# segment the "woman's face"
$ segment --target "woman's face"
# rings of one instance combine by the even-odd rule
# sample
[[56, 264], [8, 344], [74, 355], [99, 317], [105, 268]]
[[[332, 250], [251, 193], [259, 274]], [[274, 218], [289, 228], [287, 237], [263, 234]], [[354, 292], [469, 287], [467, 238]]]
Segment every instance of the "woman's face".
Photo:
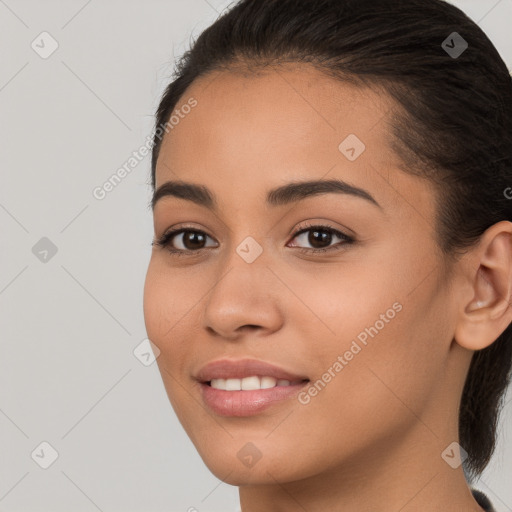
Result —
[[[289, 66], [257, 76], [231, 72], [216, 72], [196, 81], [182, 97], [158, 158], [154, 212], [155, 239], [174, 229], [188, 229], [167, 239], [167, 248], [155, 244], [145, 282], [144, 313], [149, 338], [161, 351], [157, 359], [166, 391], [180, 421], [207, 466], [215, 475], [234, 485], [303, 479], [337, 467], [371, 471], [372, 461], [398, 451], [406, 439], [415, 447], [415, 458], [433, 451], [438, 458], [446, 446], [442, 436], [456, 425], [456, 406], [470, 358], [452, 342], [456, 309], [435, 238], [434, 191], [426, 181], [399, 171], [400, 161], [390, 148], [389, 99], [385, 96], [331, 79], [310, 68]], [[197, 193], [194, 200], [167, 182], [179, 181], [208, 189], [213, 204]], [[341, 185], [330, 190], [311, 185], [286, 191], [289, 184], [335, 180]], [[235, 363], [209, 374], [202, 367], [217, 360]], [[253, 360], [273, 365], [278, 371], [239, 362]], [[239, 389], [262, 386], [272, 386], [261, 390]]]

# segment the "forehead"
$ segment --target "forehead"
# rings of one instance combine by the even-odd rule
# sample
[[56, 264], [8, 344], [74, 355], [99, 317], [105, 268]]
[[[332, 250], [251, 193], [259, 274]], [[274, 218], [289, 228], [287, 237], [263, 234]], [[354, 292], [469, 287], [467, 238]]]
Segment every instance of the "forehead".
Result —
[[[238, 70], [213, 72], [198, 79], [187, 90], [176, 106], [174, 113], [181, 114], [178, 121], [164, 138], [156, 168], [156, 188], [166, 181], [176, 179], [206, 185], [221, 196], [238, 197], [241, 204], [253, 195], [262, 200], [266, 191], [293, 180], [339, 178], [375, 191], [377, 197], [385, 179], [398, 172], [399, 158], [391, 151], [389, 113], [397, 106], [384, 91], [362, 87], [330, 77], [309, 65], [287, 65], [250, 73]], [[196, 103], [195, 108], [181, 110], [192, 98]], [[393, 180], [408, 179], [403, 172]]]

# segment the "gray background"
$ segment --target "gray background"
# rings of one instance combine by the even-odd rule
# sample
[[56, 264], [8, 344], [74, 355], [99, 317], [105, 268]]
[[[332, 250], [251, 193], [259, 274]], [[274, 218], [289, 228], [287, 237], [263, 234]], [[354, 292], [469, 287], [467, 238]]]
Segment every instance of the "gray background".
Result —
[[[188, 47], [190, 39], [207, 27], [230, 2], [217, 0], [81, 1], [0, 0], [0, 137], [2, 141], [0, 207], [0, 511], [169, 511], [227, 512], [238, 510], [238, 490], [221, 482], [208, 471], [176, 419], [168, 401], [156, 364], [145, 366], [132, 352], [146, 338], [142, 310], [142, 293], [152, 234], [148, 184], [149, 155], [103, 200], [94, 199], [92, 190], [101, 185], [145, 142], [152, 129], [154, 109], [171, 74], [174, 60]], [[500, 512], [512, 511], [512, 458], [512, 392], [501, 418], [499, 442], [495, 457], [477, 486], [490, 495]], [[460, 0], [455, 2], [487, 32], [511, 69], [512, 65], [512, 0]], [[46, 30], [59, 45], [55, 53], [44, 59], [31, 46], [34, 39], [45, 52], [51, 48], [51, 40], [37, 37]], [[41, 443], [46, 440], [60, 455], [46, 471], [40, 467], [52, 454]]]

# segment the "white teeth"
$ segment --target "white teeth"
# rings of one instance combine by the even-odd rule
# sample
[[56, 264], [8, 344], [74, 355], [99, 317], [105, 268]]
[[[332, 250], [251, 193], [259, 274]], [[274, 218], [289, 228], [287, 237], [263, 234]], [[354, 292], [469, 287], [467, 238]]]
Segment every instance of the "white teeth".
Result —
[[255, 376], [252, 376], [241, 379], [241, 389], [244, 390], [254, 390], [261, 389], [260, 386], [260, 381], [259, 377]]
[[261, 377], [261, 389], [265, 389], [275, 387], [277, 383], [276, 379], [272, 377], [264, 376], [265, 377]]
[[226, 387], [226, 383], [225, 379], [212, 379], [210, 382], [211, 387], [217, 389], [224, 389], [224, 391]]
[[235, 378], [225, 379], [225, 388], [228, 392], [229, 391], [241, 390], [241, 380]]
[[235, 378], [221, 379], [212, 379], [210, 383], [212, 388], [229, 391], [246, 390], [255, 390], [272, 388], [276, 386], [288, 386], [292, 383], [288, 380], [282, 379], [278, 380], [269, 376], [257, 377], [259, 376], [250, 376], [242, 379]]

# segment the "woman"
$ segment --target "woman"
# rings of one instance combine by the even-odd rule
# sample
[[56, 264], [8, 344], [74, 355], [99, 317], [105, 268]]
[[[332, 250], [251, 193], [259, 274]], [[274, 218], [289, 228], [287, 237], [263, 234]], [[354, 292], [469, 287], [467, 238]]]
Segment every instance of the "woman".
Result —
[[148, 336], [160, 351], [158, 363], [171, 405], [208, 468], [220, 479], [239, 487], [241, 511], [493, 511], [487, 496], [471, 486], [493, 456], [500, 406], [510, 378], [512, 358], [512, 203], [506, 190], [512, 183], [512, 81], [505, 64], [483, 31], [457, 8], [440, 0], [241, 0], [205, 30], [179, 64], [157, 110], [152, 159], [153, 206], [155, 237], [145, 285], [144, 312]]

